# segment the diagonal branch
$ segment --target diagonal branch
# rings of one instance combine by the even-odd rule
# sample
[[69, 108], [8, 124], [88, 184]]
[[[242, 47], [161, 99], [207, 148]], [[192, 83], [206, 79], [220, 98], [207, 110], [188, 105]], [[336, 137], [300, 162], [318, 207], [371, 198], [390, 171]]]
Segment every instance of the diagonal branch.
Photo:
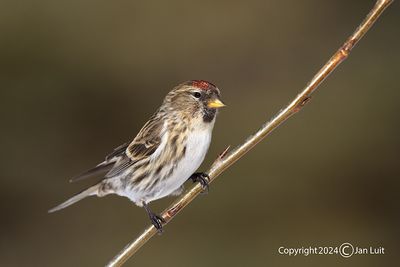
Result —
[[[338, 65], [346, 59], [353, 48], [376, 21], [383, 12], [394, 0], [378, 0], [368, 15], [355, 31], [339, 49], [318, 72], [296, 98], [283, 109], [271, 120], [261, 127], [254, 135], [250, 137], [241, 145], [229, 153], [227, 153], [229, 147], [218, 157], [212, 165], [208, 173], [210, 178], [210, 182], [214, 181], [220, 174], [243, 156], [281, 124], [294, 114], [301, 110], [304, 105], [310, 100], [311, 95]], [[152, 237], [158, 232], [152, 224], [145, 229], [143, 233], [130, 243], [117, 255], [106, 266], [115, 267], [121, 266], [125, 262], [135, 253]], [[194, 187], [174, 202], [162, 214], [162, 216], [167, 224], [203, 190], [200, 184], [196, 184]]]

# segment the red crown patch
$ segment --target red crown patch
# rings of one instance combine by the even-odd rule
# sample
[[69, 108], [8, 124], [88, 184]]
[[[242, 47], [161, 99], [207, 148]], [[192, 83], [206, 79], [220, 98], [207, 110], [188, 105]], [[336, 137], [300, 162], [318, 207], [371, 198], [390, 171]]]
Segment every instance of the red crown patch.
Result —
[[207, 90], [213, 87], [214, 87], [216, 86], [211, 83], [203, 80], [193, 80], [192, 82], [192, 86], [203, 90]]

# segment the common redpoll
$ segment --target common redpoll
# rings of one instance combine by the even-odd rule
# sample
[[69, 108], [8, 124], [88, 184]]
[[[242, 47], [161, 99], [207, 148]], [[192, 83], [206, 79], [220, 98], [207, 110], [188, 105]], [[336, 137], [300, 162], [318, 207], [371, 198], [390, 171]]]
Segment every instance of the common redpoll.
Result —
[[216, 86], [209, 82], [201, 80], [192, 80], [179, 85], [167, 94], [161, 106], [143, 127], [132, 142], [124, 144], [118, 147], [99, 164], [93, 168], [70, 180], [77, 181], [102, 172], [107, 172], [101, 181], [50, 210], [52, 212], [65, 208], [88, 196], [97, 196], [101, 197], [110, 194], [115, 194], [126, 197], [133, 201], [137, 206], [144, 207], [153, 225], [161, 232], [162, 228], [163, 218], [152, 212], [147, 205], [151, 202], [169, 195], [177, 195], [182, 192], [184, 182], [189, 179], [200, 182], [205, 190], [208, 189], [207, 173], [194, 173], [203, 161], [208, 150], [218, 108], [225, 106], [220, 99], [220, 91]]

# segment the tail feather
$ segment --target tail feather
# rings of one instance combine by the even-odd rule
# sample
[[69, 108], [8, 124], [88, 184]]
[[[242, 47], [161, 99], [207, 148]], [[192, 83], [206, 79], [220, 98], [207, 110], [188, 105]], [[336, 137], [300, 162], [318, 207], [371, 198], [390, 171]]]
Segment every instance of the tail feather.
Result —
[[99, 186], [98, 184], [88, 188], [72, 197], [66, 201], [57, 206], [53, 208], [48, 211], [50, 213], [63, 209], [89, 196], [96, 195], [98, 191]]

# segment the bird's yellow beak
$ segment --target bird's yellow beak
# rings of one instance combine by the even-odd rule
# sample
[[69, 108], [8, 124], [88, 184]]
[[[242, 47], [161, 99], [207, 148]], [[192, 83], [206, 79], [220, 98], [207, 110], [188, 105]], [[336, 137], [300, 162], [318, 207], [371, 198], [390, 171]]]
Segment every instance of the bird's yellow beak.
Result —
[[211, 100], [207, 103], [207, 107], [210, 108], [220, 108], [226, 106], [222, 101], [216, 98]]

